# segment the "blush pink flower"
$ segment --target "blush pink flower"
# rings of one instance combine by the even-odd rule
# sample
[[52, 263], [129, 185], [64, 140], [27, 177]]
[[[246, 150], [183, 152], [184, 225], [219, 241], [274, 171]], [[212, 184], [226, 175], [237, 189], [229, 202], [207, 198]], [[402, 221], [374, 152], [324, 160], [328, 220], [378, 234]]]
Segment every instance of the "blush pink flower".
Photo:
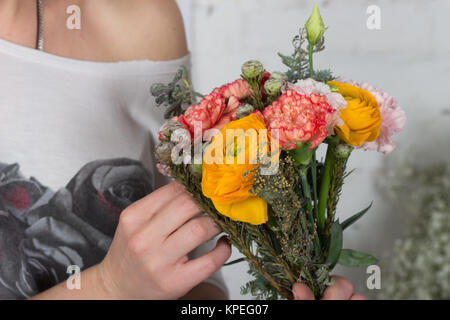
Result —
[[374, 97], [380, 107], [380, 113], [382, 120], [379, 137], [374, 142], [366, 142], [360, 147], [366, 150], [377, 150], [378, 152], [389, 153], [395, 149], [396, 145], [395, 141], [392, 140], [392, 136], [396, 133], [400, 132], [403, 129], [406, 122], [406, 115], [403, 109], [399, 107], [395, 99], [387, 93], [367, 83], [361, 83], [351, 80], [341, 78], [337, 81], [347, 83], [353, 85], [370, 92]]
[[335, 111], [326, 100], [324, 96], [313, 93], [309, 96], [301, 94], [296, 91], [288, 88], [281, 96], [263, 111], [263, 115], [268, 129], [279, 129], [279, 143], [287, 150], [294, 149], [297, 147], [295, 143], [311, 143], [313, 149], [316, 147], [328, 136], [327, 123], [327, 117]]
[[248, 84], [245, 80], [242, 79], [238, 79], [233, 82], [222, 86], [214, 90], [213, 93], [219, 93], [223, 95], [226, 99], [230, 98], [232, 96], [236, 97], [237, 99], [241, 101], [246, 98], [250, 96], [251, 92], [250, 93], [250, 88]]
[[220, 129], [229, 122], [236, 119], [236, 111], [240, 104], [235, 97], [228, 98], [228, 104], [226, 104], [226, 100], [223, 94], [217, 92], [213, 92], [202, 99], [198, 105], [192, 105], [181, 115], [172, 119], [177, 121], [183, 125], [191, 134], [191, 138], [193, 136], [196, 123], [201, 123], [202, 129], [202, 133], [207, 130], [213, 128]]

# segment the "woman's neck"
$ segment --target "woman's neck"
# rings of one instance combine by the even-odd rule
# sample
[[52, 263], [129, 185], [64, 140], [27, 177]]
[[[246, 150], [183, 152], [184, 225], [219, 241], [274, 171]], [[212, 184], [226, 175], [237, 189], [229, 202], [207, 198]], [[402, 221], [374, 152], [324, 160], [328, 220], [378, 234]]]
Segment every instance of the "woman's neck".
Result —
[[0, 0], [0, 38], [23, 45], [32, 47], [35, 40], [36, 32], [36, 26], [37, 22], [36, 17], [36, 0]]
[[17, 16], [18, 16], [20, 9], [26, 2], [30, 2], [30, 0], [0, 0], [0, 18], [2, 30], [9, 21], [9, 23], [13, 21], [14, 21]]

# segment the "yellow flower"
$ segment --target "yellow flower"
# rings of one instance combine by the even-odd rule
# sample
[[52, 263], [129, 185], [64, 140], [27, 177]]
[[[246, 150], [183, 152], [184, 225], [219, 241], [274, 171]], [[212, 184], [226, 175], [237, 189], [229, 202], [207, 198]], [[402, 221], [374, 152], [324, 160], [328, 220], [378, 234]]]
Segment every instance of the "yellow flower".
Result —
[[337, 91], [344, 97], [348, 104], [346, 108], [340, 111], [340, 118], [343, 120], [344, 124], [335, 128], [338, 135], [341, 139], [350, 145], [355, 146], [360, 146], [365, 142], [375, 141], [378, 137], [380, 133], [380, 127], [382, 120], [378, 103], [371, 93], [358, 87], [345, 83], [334, 81], [328, 82], [339, 90]]
[[[234, 220], [250, 223], [256, 225], [265, 223], [268, 219], [266, 201], [254, 194], [249, 193], [254, 180], [255, 170], [260, 166], [256, 159], [260, 129], [266, 129], [264, 120], [256, 114], [250, 114], [250, 115], [238, 120], [229, 123], [223, 127], [213, 140], [206, 150], [203, 160], [202, 185], [202, 191], [205, 196], [211, 199], [216, 209], [222, 214]], [[236, 134], [233, 138], [227, 149], [227, 134]], [[251, 146], [257, 146], [253, 149]], [[210, 158], [214, 158], [212, 162]]]

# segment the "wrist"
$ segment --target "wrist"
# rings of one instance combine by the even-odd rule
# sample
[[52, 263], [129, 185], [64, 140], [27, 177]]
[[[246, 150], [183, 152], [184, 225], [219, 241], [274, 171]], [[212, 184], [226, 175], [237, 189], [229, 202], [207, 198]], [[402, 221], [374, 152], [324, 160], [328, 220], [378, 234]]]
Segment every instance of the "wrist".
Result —
[[102, 262], [92, 267], [92, 272], [95, 279], [93, 279], [95, 284], [97, 284], [98, 293], [101, 299], [110, 300], [116, 300], [121, 299], [120, 295], [120, 291], [118, 289], [106, 264], [103, 260]]

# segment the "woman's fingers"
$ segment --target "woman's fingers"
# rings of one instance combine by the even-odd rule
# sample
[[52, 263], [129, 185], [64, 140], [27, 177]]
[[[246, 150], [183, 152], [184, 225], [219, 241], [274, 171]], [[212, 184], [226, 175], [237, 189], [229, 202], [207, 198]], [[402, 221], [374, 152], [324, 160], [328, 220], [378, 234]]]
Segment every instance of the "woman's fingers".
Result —
[[[166, 203], [171, 200], [180, 193], [185, 192], [185, 188], [180, 184], [176, 182], [172, 182], [168, 184], [167, 184], [151, 193], [150, 196], [154, 197], [153, 201], [156, 206], [154, 211], [157, 211]], [[145, 199], [149, 196], [142, 198]]]
[[193, 201], [191, 196], [187, 192], [183, 192], [179, 194], [169, 203], [155, 215], [153, 217], [150, 223], [155, 226], [156, 226], [159, 233], [165, 239], [172, 233], [178, 229], [184, 224], [192, 218], [200, 214], [201, 211], [197, 205]]
[[296, 283], [293, 285], [293, 289], [292, 289], [294, 297], [294, 300], [315, 300], [315, 296], [314, 295], [310, 288], [305, 284], [303, 283]]
[[351, 300], [368, 300], [367, 297], [366, 297], [363, 295], [359, 293], [357, 293], [353, 295], [350, 299]]
[[225, 235], [218, 240], [215, 248], [206, 254], [198, 258], [179, 264], [175, 269], [173, 275], [174, 279], [187, 288], [191, 288], [197, 285], [209, 277], [222, 267], [224, 263], [228, 260], [231, 255], [231, 247]]
[[324, 293], [322, 300], [349, 300], [353, 295], [354, 289], [352, 284], [348, 279], [338, 276], [333, 276], [332, 278], [334, 279], [335, 283], [327, 288]]
[[206, 241], [217, 235], [221, 232], [213, 219], [207, 216], [203, 216], [192, 219], [181, 227], [166, 239], [164, 246], [166, 253], [169, 262], [174, 262], [190, 252]]
[[150, 194], [133, 203], [124, 210], [127, 211], [139, 213], [136, 218], [139, 218], [143, 221], [147, 220], [151, 217], [168, 203], [181, 193], [185, 191], [184, 187], [176, 182], [172, 182], [156, 190]]
[[[342, 277], [334, 276], [335, 283], [331, 286], [326, 289], [322, 300], [368, 300], [365, 296], [359, 293], [353, 294], [353, 286], [350, 281]], [[294, 297], [294, 300], [314, 300], [315, 298], [313, 293], [309, 287], [305, 284], [301, 283], [295, 283], [292, 289]]]
[[156, 191], [133, 203], [121, 212], [118, 229], [123, 231], [128, 235], [133, 234], [143, 228], [143, 226], [147, 224], [158, 211], [178, 195], [184, 192], [184, 187], [174, 182], [156, 190]]
[[[184, 201], [181, 199], [188, 199], [186, 193], [181, 193], [164, 208], [156, 214], [148, 221], [143, 221], [133, 235], [133, 242], [135, 247], [139, 248], [139, 252], [144, 256], [148, 255], [152, 253], [164, 244], [170, 231], [179, 228], [181, 224], [188, 219], [199, 214], [200, 210], [193, 204], [189, 205], [189, 202]], [[178, 239], [178, 243], [176, 243], [172, 246], [175, 250], [175, 252], [164, 252], [164, 257], [163, 261], [170, 261], [167, 257], [171, 255], [178, 254], [179, 249], [184, 247], [185, 239]]]

